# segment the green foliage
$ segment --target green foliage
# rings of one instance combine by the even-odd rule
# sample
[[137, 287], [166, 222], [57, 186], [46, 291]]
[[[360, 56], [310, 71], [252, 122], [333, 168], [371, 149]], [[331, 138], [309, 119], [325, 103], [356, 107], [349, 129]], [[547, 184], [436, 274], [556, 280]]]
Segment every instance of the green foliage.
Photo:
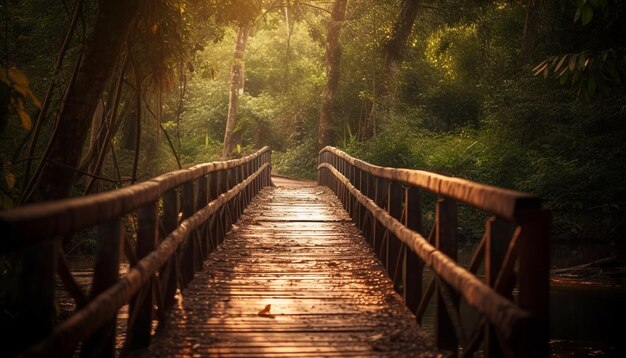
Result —
[[577, 95], [581, 95], [588, 100], [600, 93], [604, 96], [609, 96], [613, 91], [621, 92], [624, 88], [623, 83], [626, 82], [626, 50], [623, 48], [614, 48], [593, 53], [586, 51], [549, 57], [534, 68], [533, 71], [536, 76], [542, 75], [544, 78], [551, 77], [556, 78], [562, 84], [567, 84], [576, 90]]
[[308, 140], [289, 148], [284, 152], [280, 152], [274, 151], [272, 154], [272, 168], [273, 172], [296, 178], [313, 179], [316, 177], [316, 169], [318, 160], [317, 156], [316, 141]]

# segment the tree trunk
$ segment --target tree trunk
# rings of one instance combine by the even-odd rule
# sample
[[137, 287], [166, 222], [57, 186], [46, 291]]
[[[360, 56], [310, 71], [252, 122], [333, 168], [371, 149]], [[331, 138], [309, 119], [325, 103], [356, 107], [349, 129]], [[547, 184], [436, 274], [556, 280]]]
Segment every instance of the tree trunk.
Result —
[[327, 85], [322, 97], [318, 134], [318, 145], [320, 149], [326, 146], [335, 144], [333, 112], [335, 103], [335, 95], [339, 85], [340, 73], [340, 62], [342, 50], [340, 44], [340, 33], [342, 24], [345, 19], [347, 4], [347, 0], [335, 0], [331, 12], [331, 17], [328, 24], [328, 30], [326, 42], [326, 63]]
[[536, 37], [538, 32], [539, 20], [539, 9], [542, 3], [542, 0], [528, 0], [526, 18], [523, 32], [520, 56], [520, 62], [523, 64], [527, 64], [531, 60], [535, 44]]
[[231, 70], [230, 80], [229, 101], [227, 120], [224, 138], [224, 145], [222, 157], [227, 158], [234, 152], [237, 145], [240, 141], [239, 134], [234, 132], [238, 120], [237, 115], [239, 94], [243, 92], [244, 86], [245, 54], [247, 42], [252, 23], [251, 21], [247, 21], [239, 24], [234, 57], [234, 61]]
[[[39, 180], [29, 201], [40, 201], [64, 198], [68, 196], [74, 180], [75, 171], [65, 167], [74, 168], [78, 166], [83, 148], [95, 110], [106, 83], [114, 68], [132, 22], [139, 10], [141, 0], [99, 0], [99, 12], [74, 79], [68, 88], [59, 114], [58, 121], [42, 162]], [[56, 254], [60, 243], [56, 240], [32, 246], [24, 250], [22, 257], [22, 270], [18, 295], [19, 304], [16, 322], [11, 330], [13, 337], [9, 337], [8, 352], [16, 352], [38, 341], [50, 333], [55, 319], [54, 292], [54, 274], [56, 270]]]
[[[48, 159], [43, 165], [41, 177], [30, 201], [40, 201], [63, 198], [69, 195], [75, 174], [73, 170], [66, 167], [74, 168], [78, 165], [93, 114], [105, 85], [114, 69], [133, 20], [137, 14], [140, 6], [141, 0], [100, 0], [98, 17], [86, 45], [85, 52], [75, 80], [68, 89], [59, 116], [59, 120], [49, 144]], [[63, 165], [54, 165], [58, 163]]]
[[370, 138], [375, 135], [382, 120], [387, 119], [393, 112], [395, 106], [397, 74], [397, 67], [398, 63], [402, 58], [405, 48], [417, 15], [421, 0], [403, 0], [400, 12], [394, 24], [393, 29], [392, 36], [384, 47], [384, 57], [379, 79], [375, 84], [374, 93], [374, 100], [372, 106], [372, 111], [364, 126], [363, 135], [365, 139]]

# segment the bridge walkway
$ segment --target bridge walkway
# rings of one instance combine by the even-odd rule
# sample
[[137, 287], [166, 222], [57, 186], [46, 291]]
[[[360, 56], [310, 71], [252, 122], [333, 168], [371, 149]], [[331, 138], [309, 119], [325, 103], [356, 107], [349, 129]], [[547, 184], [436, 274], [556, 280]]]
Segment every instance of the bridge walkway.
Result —
[[168, 324], [155, 336], [146, 356], [226, 356], [230, 357], [277, 356], [300, 357], [337, 356], [437, 356], [432, 340], [415, 322], [414, 318], [395, 291], [383, 267], [334, 194], [326, 187], [285, 183], [285, 187], [270, 187], [263, 189], [247, 208], [224, 242], [205, 262], [204, 270], [194, 278], [169, 314]]

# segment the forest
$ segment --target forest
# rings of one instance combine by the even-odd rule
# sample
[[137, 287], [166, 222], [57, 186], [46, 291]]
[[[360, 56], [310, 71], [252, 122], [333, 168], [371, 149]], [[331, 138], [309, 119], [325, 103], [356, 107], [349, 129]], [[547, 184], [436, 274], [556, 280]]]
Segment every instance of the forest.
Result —
[[[377, 165], [420, 169], [540, 195], [554, 215], [552, 240], [568, 242], [598, 241], [623, 244], [626, 227], [626, 99], [624, 92], [626, 77], [626, 5], [620, 0], [443, 0], [351, 0], [320, 1], [290, 0], [160, 0], [156, 1], [8, 0], [1, 3], [0, 139], [0, 208], [7, 209], [34, 202], [77, 196], [118, 188], [179, 168], [222, 158], [238, 157], [268, 144], [273, 150], [273, 172], [314, 179], [319, 148], [333, 145]], [[469, 227], [461, 233], [469, 240], [476, 236]]]
[[[208, 162], [251, 157], [252, 152], [270, 159], [260, 148], [271, 147], [271, 173], [315, 181], [321, 149], [331, 145], [354, 157], [379, 166], [422, 170], [537, 195], [551, 215], [550, 238], [551, 252], [537, 255], [546, 266], [535, 270], [525, 261], [527, 271], [545, 273], [537, 298], [544, 294], [545, 332], [550, 325], [550, 350], [557, 352], [562, 341], [567, 357], [571, 351], [616, 353], [623, 345], [623, 331], [610, 326], [613, 321], [623, 326], [626, 261], [626, 2], [619, 0], [25, 0], [0, 1], [0, 225], [19, 207], [67, 198], [78, 198], [144, 183], [162, 174]], [[17, 252], [3, 235], [0, 256], [0, 337], [21, 340], [14, 346], [29, 346], [48, 334], [54, 322], [62, 322], [103, 295], [83, 281], [77, 283], [69, 272], [87, 258], [90, 278], [98, 276], [102, 246], [109, 242], [112, 280], [106, 288], [127, 284], [119, 275], [123, 270], [137, 274], [139, 263], [163, 248], [154, 246], [157, 237], [170, 238], [210, 204], [195, 209], [200, 182], [176, 184], [147, 205], [132, 207], [108, 228], [113, 240], [102, 240], [101, 227], [87, 226]], [[138, 294], [118, 303], [107, 345], [115, 346], [115, 315], [130, 302], [129, 328], [144, 313], [148, 344], [157, 313], [160, 329], [165, 312], [203, 265], [190, 242], [170, 247], [169, 255], [133, 288]], [[481, 248], [497, 215], [461, 206], [458, 224], [455, 205], [426, 198], [424, 218], [441, 232], [440, 207], [455, 213], [450, 236], [459, 239], [461, 256], [473, 245]], [[487, 276], [487, 264], [458, 263], [472, 272], [475, 288], [486, 282], [497, 301], [508, 288], [510, 303], [525, 300], [514, 296], [515, 275], [523, 271], [516, 261], [517, 229], [501, 263], [513, 279]], [[436, 272], [423, 296], [443, 297], [448, 284], [430, 262], [431, 271], [416, 270], [422, 278]], [[220, 234], [224, 238], [234, 222], [214, 211], [192, 230], [205, 230], [207, 243], [210, 225], [222, 225]], [[64, 277], [79, 298], [71, 309], [63, 306], [54, 289]], [[25, 337], [10, 325], [32, 316], [46, 319], [40, 330]], [[252, 319], [284, 318], [269, 304], [252, 309]], [[155, 304], [158, 279], [168, 283], [169, 301]], [[492, 325], [484, 317], [478, 323], [488, 350]], [[288, 204], [273, 215], [306, 215], [315, 205], [291, 212]], [[408, 252], [403, 245], [404, 267], [397, 252], [394, 281], [401, 267], [409, 273]], [[234, 187], [227, 184], [211, 198], [227, 208], [224, 193]], [[271, 183], [269, 165], [258, 160], [255, 168]], [[46, 270], [43, 289], [27, 280]], [[396, 184], [387, 186], [387, 212], [392, 215], [389, 205]], [[326, 265], [327, 272], [342, 270], [343, 261]], [[151, 248], [140, 247], [140, 235], [152, 240]], [[407, 285], [391, 285], [389, 291], [408, 292]], [[408, 224], [409, 189], [402, 210]], [[139, 223], [151, 215], [150, 233]], [[305, 289], [322, 290], [325, 283], [314, 282]], [[309, 203], [321, 192], [308, 188]], [[83, 356], [95, 347], [85, 340]], [[181, 275], [179, 265], [195, 266]], [[312, 275], [321, 264], [313, 259]], [[335, 219], [341, 233], [343, 220]], [[518, 288], [529, 282], [519, 278]]]

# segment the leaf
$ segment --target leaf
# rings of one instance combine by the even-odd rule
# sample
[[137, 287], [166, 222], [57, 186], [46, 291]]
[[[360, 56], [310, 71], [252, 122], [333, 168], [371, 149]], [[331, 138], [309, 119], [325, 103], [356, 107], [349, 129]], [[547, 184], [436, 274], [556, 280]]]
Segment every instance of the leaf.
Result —
[[13, 189], [15, 187], [16, 179], [13, 173], [5, 173], [5, 181], [9, 190]]
[[580, 74], [581, 73], [577, 68], [574, 72], [573, 70], [572, 83], [573, 84], [575, 84], [579, 80]]
[[11, 67], [8, 71], [8, 78], [14, 85], [18, 85], [23, 86], [28, 88], [29, 84], [29, 81], [26, 75], [15, 67]]
[[568, 67], [570, 71], [573, 71], [576, 67], [576, 63], [578, 55], [579, 54], [574, 54], [570, 56], [569, 61]]
[[590, 4], [586, 4], [582, 9], [581, 19], [582, 23], [582, 25], [587, 25], [593, 18], [594, 13], [593, 10], [592, 6]]
[[544, 66], [547, 66], [547, 61], [549, 60], [544, 60], [535, 67], [532, 71], [536, 73], [540, 73], [543, 69]]
[[591, 76], [588, 81], [587, 87], [587, 91], [590, 97], [594, 96], [596, 91], [597, 86], [595, 77]]
[[555, 74], [563, 64], [567, 58], [569, 56], [566, 54], [567, 55], [563, 55], [561, 59], [558, 63], [554, 69]]
[[22, 126], [26, 131], [30, 131], [32, 127], [32, 123], [31, 119], [29, 115], [26, 111], [20, 109], [16, 109], [18, 115], [21, 121], [22, 125]]
[[275, 318], [275, 316], [270, 313], [271, 308], [271, 304], [267, 304], [264, 309], [259, 311], [258, 314], [259, 316], [267, 318]]

